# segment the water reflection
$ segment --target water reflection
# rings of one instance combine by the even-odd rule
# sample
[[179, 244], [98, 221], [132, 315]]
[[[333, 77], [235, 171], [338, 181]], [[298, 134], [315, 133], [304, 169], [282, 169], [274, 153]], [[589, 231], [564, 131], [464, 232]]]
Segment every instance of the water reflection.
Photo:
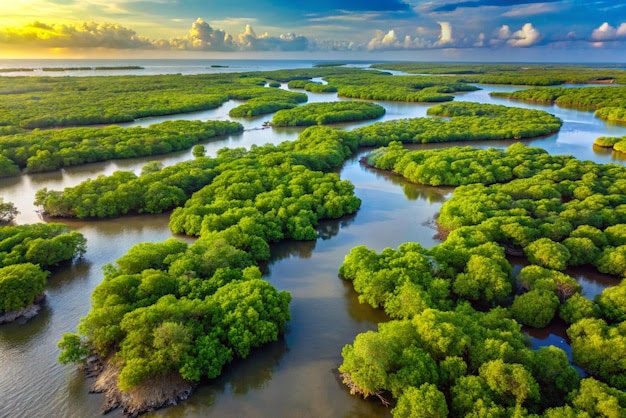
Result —
[[243, 396], [260, 389], [272, 378], [275, 369], [289, 350], [284, 337], [279, 340], [264, 346], [254, 351], [254, 362], [246, 360], [238, 360], [227, 366], [220, 377], [209, 382], [201, 382], [193, 397], [198, 398], [198, 402], [174, 409], [162, 410], [147, 416], [163, 416], [174, 417], [201, 416], [205, 411], [210, 410], [218, 398], [226, 394], [236, 396]]
[[405, 197], [410, 200], [424, 200], [430, 203], [443, 203], [453, 191], [453, 188], [449, 187], [440, 187], [426, 186], [417, 184], [413, 184], [409, 182], [403, 177], [394, 173], [376, 169], [365, 164], [362, 164], [365, 170], [371, 172], [374, 176], [382, 178], [395, 185], [402, 187]]
[[570, 363], [581, 377], [586, 377], [587, 373], [581, 368], [573, 363], [573, 358], [572, 349], [570, 345], [571, 341], [566, 332], [568, 327], [566, 323], [556, 316], [551, 323], [547, 327], [540, 329], [532, 328], [534, 327], [524, 326], [521, 330], [531, 337], [531, 347], [534, 349], [538, 349], [542, 347], [553, 346], [561, 349], [566, 353]]

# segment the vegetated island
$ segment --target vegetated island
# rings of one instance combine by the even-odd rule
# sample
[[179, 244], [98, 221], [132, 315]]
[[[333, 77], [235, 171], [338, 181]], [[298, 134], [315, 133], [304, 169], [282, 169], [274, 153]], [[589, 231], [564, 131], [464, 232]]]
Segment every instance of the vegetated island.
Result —
[[[82, 234], [70, 230], [65, 225], [53, 223], [45, 224], [40, 223], [28, 225], [0, 225], [0, 324], [14, 321], [18, 319], [30, 319], [39, 312], [41, 304], [45, 298], [44, 291], [50, 269], [61, 263], [83, 255], [86, 250], [86, 241]], [[17, 212], [13, 204], [0, 198], [0, 220], [4, 223], [13, 219]]]
[[313, 65], [313, 67], [318, 68], [336, 67], [340, 67], [345, 66], [348, 64], [344, 62], [326, 62], [324, 63], [317, 63]]
[[0, 73], [15, 72], [31, 72], [35, 70], [34, 68], [0, 68]]
[[92, 67], [88, 67], [83, 66], [79, 67], [42, 67], [41, 70], [45, 72], [54, 72], [73, 71], [89, 71], [93, 69]]
[[589, 110], [595, 110], [595, 116], [601, 119], [609, 121], [626, 122], [626, 86], [614, 86], [609, 87], [560, 88], [540, 88], [524, 90], [512, 92], [493, 92], [489, 94], [494, 97], [502, 97], [517, 100], [531, 102], [555, 104], [564, 107]]
[[230, 66], [226, 65], [220, 65], [214, 64], [209, 66], [211, 67], [209, 68], [227, 68]]
[[140, 70], [145, 69], [144, 67], [140, 66], [97, 66], [93, 68], [93, 69], [97, 71], [118, 70]]
[[[100, 176], [60, 191], [42, 189], [37, 192], [36, 205], [43, 207], [44, 212], [52, 216], [86, 218], [103, 218], [135, 212], [159, 213], [180, 205], [193, 193], [211, 182], [221, 172], [215, 159], [204, 157], [191, 161], [183, 162], [164, 168], [148, 166], [139, 177], [131, 172], [118, 171], [111, 176]], [[438, 105], [428, 109], [435, 115], [447, 115], [449, 119], [429, 118], [420, 118], [380, 122], [350, 131], [350, 138], [360, 146], [384, 146], [395, 140], [410, 143], [444, 142], [469, 140], [530, 138], [553, 133], [560, 129], [561, 121], [547, 112], [495, 105], [457, 102]], [[315, 160], [308, 157], [312, 150], [293, 152], [290, 158], [317, 170], [327, 170], [331, 167], [321, 159], [317, 165]], [[319, 143], [319, 154], [332, 153], [332, 166], [340, 164], [345, 156], [340, 155], [334, 147], [340, 146], [337, 142], [332, 147], [325, 141]], [[310, 128], [301, 133], [300, 138], [309, 138], [307, 142], [296, 142], [293, 144], [308, 144], [313, 136], [319, 139], [320, 133]]]
[[365, 120], [379, 118], [385, 114], [385, 108], [377, 104], [368, 102], [352, 101], [341, 101], [337, 102], [326, 102], [305, 104], [291, 109], [278, 111], [274, 116], [271, 122], [272, 126], [302, 126], [321, 125], [345, 122]]
[[201, 237], [192, 245], [172, 238], [161, 243], [145, 243], [136, 245], [113, 265], [105, 267], [103, 282], [93, 291], [91, 312], [79, 323], [78, 334], [65, 334], [59, 345], [61, 362], [82, 362], [93, 352], [103, 364], [94, 389], [105, 391], [107, 410], [119, 405], [127, 414], [133, 415], [174, 403], [188, 396], [197, 380], [219, 376], [224, 366], [237, 358], [246, 358], [253, 349], [278, 338], [289, 318], [290, 294], [278, 291], [262, 278], [257, 263], [270, 257], [269, 244], [285, 239], [310, 240], [318, 238], [314, 227], [320, 219], [336, 218], [355, 212], [360, 205], [351, 183], [341, 180], [336, 173], [315, 171], [323, 167], [327, 170], [337, 167], [358, 145], [356, 136], [326, 128], [304, 132], [297, 141], [251, 148], [222, 150], [214, 160], [217, 175], [171, 215], [170, 226], [172, 231]]
[[593, 146], [596, 147], [610, 149], [617, 153], [626, 154], [626, 136], [622, 137], [614, 137], [600, 136], [594, 141]]
[[319, 82], [314, 82], [307, 80], [293, 80], [288, 83], [288, 88], [293, 89], [302, 89], [315, 93], [328, 93], [337, 92], [337, 87], [327, 84], [323, 84]]
[[43, 67], [41, 71], [48, 72], [53, 72], [60, 71], [58, 72], [67, 71], [96, 71], [119, 70], [139, 70], [144, 69], [144, 67], [138, 66], [98, 66], [94, 67], [86, 66], [82, 66], [80, 67]]
[[230, 110], [228, 116], [235, 117], [251, 117], [275, 112], [282, 109], [289, 109], [307, 101], [309, 97], [303, 93], [296, 93], [274, 88], [265, 90], [264, 94], [255, 96], [241, 97], [248, 100], [245, 103]]
[[68, 128], [49, 130], [38, 130], [10, 135], [0, 136], [0, 177], [19, 175], [21, 169], [29, 173], [51, 171], [64, 167], [113, 159], [130, 158], [167, 153], [189, 148], [199, 142], [223, 135], [240, 132], [244, 129], [239, 123], [227, 121], [179, 121], [167, 121], [144, 128], [140, 127], [122, 128], [118, 126], [112, 126], [101, 128]]
[[[600, 271], [623, 277], [626, 273], [623, 253], [626, 248], [626, 197], [622, 189], [626, 181], [624, 166], [597, 164], [567, 156], [551, 156], [544, 151], [515, 143], [506, 150], [480, 150], [467, 147], [425, 151], [408, 151], [396, 142], [387, 147], [372, 152], [367, 160], [372, 166], [397, 173], [422, 184], [459, 186], [442, 208], [438, 223], [450, 233], [444, 242], [428, 250], [415, 243], [404, 243], [396, 250], [388, 248], [379, 253], [363, 247], [354, 247], [339, 270], [343, 278], [352, 281], [361, 301], [384, 309], [393, 320], [380, 325], [378, 331], [362, 333], [342, 350], [343, 363], [338, 370], [353, 394], [376, 397], [393, 406], [393, 416], [410, 416], [412, 411], [430, 411], [436, 416], [494, 415], [499, 416], [620, 416], [626, 413], [626, 369], [621, 348], [626, 342], [626, 280], [605, 290], [593, 300], [586, 299], [575, 279], [560, 271], [571, 265], [594, 264]], [[570, 364], [564, 351], [553, 346], [529, 350], [520, 324], [543, 329], [558, 314], [569, 326], [574, 361], [591, 375], [582, 379]], [[531, 264], [515, 275], [505, 256], [509, 248], [521, 248]]]
[[379, 63], [370, 66], [376, 69], [401, 71], [414, 74], [434, 74], [454, 78], [459, 82], [472, 83], [547, 86], [551, 85], [592, 83], [603, 84], [626, 84], [626, 72], [622, 69], [576, 65], [517, 64], [488, 64], [482, 63], [478, 64], [464, 63]]

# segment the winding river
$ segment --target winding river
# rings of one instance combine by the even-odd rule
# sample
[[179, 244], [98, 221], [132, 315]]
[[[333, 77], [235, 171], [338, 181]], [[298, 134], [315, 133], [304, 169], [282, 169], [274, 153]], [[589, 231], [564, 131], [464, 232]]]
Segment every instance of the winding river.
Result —
[[[359, 154], [344, 163], [339, 171], [342, 178], [351, 181], [364, 204], [355, 215], [335, 221], [322, 222], [318, 227], [319, 237], [316, 242], [284, 242], [272, 248], [272, 260], [264, 266], [265, 276], [276, 288], [292, 293], [291, 311], [292, 319], [284, 338], [255, 352], [246, 360], [231, 364], [220, 378], [200, 385], [192, 397], [179, 405], [156, 412], [152, 416], [253, 416], [257, 417], [384, 416], [390, 412], [376, 402], [353, 397], [341, 383], [335, 369], [341, 362], [341, 348], [359, 333], [376, 328], [376, 324], [387, 319], [384, 313], [359, 303], [351, 285], [337, 278], [337, 269], [352, 246], [363, 245], [379, 250], [408, 241], [417, 241], [427, 248], [437, 243], [433, 221], [442, 204], [450, 195], [450, 190], [414, 185], [394, 176], [371, 170], [360, 165], [357, 160], [368, 150], [361, 150]], [[27, 323], [13, 323], [0, 327], [0, 416], [42, 416], [85, 417], [98, 415], [102, 397], [88, 393], [90, 383], [76, 367], [58, 365], [56, 343], [64, 332], [74, 331], [79, 318], [88, 312], [90, 305], [89, 295], [101, 279], [102, 266], [117, 259], [136, 243], [163, 240], [173, 235], [168, 228], [168, 214], [134, 216], [98, 221], [65, 221], [69, 225], [84, 234], [88, 240], [88, 250], [83, 260], [59, 269], [51, 276], [47, 289], [48, 298], [41, 313]], [[593, 117], [593, 113], [550, 106], [532, 105], [491, 98], [488, 92], [517, 90], [519, 86], [483, 86], [482, 90], [457, 95], [457, 100], [503, 104], [547, 110], [564, 120], [564, 125], [558, 134], [525, 142], [556, 154], [568, 154], [602, 163], [619, 162], [609, 153], [593, 151], [591, 144], [600, 135], [626, 135], [626, 127], [608, 124]], [[59, 189], [75, 185], [88, 178], [122, 169], [138, 172], [147, 161], [158, 160], [167, 166], [193, 157], [190, 150], [161, 156], [92, 164], [58, 171], [0, 180], [0, 196], [16, 204], [21, 212], [17, 219], [20, 224], [41, 221], [32, 203], [39, 188]], [[245, 132], [204, 143], [210, 156], [223, 147], [248, 147], [254, 144], [276, 143], [297, 138], [300, 128], [261, 129], [262, 122], [271, 119], [271, 114], [243, 121]], [[232, 101], [217, 109], [181, 115], [141, 119], [123, 126], [147, 125], [169, 119], [229, 119], [228, 111], [239, 103]], [[592, 297], [618, 280], [592, 271], [579, 269], [568, 271], [582, 283], [586, 297]], [[532, 333], [532, 346], [555, 344], [569, 351], [562, 324], [555, 325]], [[424, 116], [429, 105], [381, 102], [388, 112], [380, 120]], [[480, 147], [505, 147], [514, 141], [463, 143]], [[309, 102], [337, 100], [336, 94], [309, 94]], [[417, 148], [443, 147], [451, 144], [413, 145]], [[344, 125], [348, 130], [372, 122]]]

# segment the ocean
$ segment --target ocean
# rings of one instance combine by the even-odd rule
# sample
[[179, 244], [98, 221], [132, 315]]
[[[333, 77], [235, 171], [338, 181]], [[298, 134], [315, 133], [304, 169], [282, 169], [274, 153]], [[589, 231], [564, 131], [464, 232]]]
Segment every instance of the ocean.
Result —
[[[138, 59], [134, 60], [124, 59], [117, 60], [77, 59], [5, 59], [0, 61], [0, 76], [75, 76], [114, 75], [142, 75], [175, 74], [231, 73], [236, 72], [265, 71], [299, 68], [310, 68], [317, 63], [328, 62], [321, 60], [269, 60], [219, 59]], [[347, 66], [366, 68], [373, 62], [359, 61], [346, 61]], [[44, 68], [79, 68], [88, 67], [92, 69], [86, 70], [43, 71]], [[95, 67], [126, 67], [129, 66], [139, 66], [143, 69], [118, 69], [96, 70]], [[6, 69], [28, 69], [32, 71], [16, 71], [6, 72]]]

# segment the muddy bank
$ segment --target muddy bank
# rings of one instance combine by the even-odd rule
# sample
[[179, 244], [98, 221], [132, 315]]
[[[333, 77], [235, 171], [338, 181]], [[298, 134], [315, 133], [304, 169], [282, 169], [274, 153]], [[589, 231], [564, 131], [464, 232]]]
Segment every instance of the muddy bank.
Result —
[[90, 391], [92, 393], [102, 393], [106, 397], [100, 411], [105, 414], [119, 407], [126, 416], [135, 417], [141, 414], [177, 404], [181, 401], [187, 399], [192, 393], [197, 384], [185, 380], [177, 373], [166, 374], [149, 380], [135, 387], [128, 392], [123, 392], [117, 387], [119, 371], [110, 357], [104, 361], [93, 355], [87, 361], [86, 372], [88, 377], [95, 377], [95, 381]]
[[5, 323], [9, 323], [20, 319], [25, 321], [34, 317], [40, 312], [42, 303], [43, 303], [46, 297], [45, 293], [43, 293], [37, 296], [32, 304], [22, 309], [5, 313], [0, 316], [0, 325]]

